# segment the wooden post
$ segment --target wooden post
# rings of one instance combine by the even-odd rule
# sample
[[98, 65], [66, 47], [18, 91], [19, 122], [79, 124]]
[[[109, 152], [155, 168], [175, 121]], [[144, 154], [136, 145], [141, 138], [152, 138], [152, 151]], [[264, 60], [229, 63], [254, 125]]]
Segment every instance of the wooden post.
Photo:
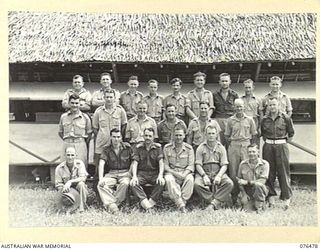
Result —
[[112, 63], [112, 68], [113, 72], [114, 80], [116, 83], [119, 83], [119, 78], [116, 65], [115, 63]]
[[254, 82], [257, 82], [258, 80], [261, 68], [261, 65], [263, 64], [259, 63], [258, 62], [257, 66], [254, 79]]

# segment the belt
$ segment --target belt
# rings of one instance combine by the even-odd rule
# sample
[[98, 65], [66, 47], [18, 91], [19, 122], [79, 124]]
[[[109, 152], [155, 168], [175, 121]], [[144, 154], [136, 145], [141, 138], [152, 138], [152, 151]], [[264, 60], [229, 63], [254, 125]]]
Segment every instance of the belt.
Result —
[[65, 137], [64, 142], [71, 143], [77, 143], [85, 141], [84, 140], [84, 138], [66, 138]]
[[266, 139], [266, 141], [265, 142], [269, 144], [285, 144], [287, 142], [286, 139]]

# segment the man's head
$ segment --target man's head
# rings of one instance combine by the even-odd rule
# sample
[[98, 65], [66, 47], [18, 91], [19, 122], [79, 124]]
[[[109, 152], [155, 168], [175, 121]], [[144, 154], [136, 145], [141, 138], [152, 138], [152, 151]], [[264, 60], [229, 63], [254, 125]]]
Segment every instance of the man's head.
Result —
[[122, 139], [122, 136], [120, 130], [118, 128], [114, 128], [110, 131], [111, 141], [111, 142], [113, 146], [117, 146], [121, 143]]
[[83, 77], [80, 75], [75, 75], [73, 78], [73, 82], [72, 84], [73, 88], [77, 91], [79, 91], [83, 88], [84, 84]]
[[269, 112], [274, 114], [278, 112], [279, 110], [279, 104], [277, 99], [275, 98], [270, 98], [268, 102], [268, 106], [267, 107], [269, 111]]
[[176, 109], [174, 105], [172, 104], [167, 104], [166, 107], [165, 112], [167, 119], [171, 120], [174, 119], [175, 119], [176, 115]]
[[105, 90], [104, 93], [105, 105], [109, 107], [113, 105], [115, 100], [115, 94], [114, 90]]
[[223, 73], [219, 75], [219, 84], [222, 89], [228, 89], [231, 83], [231, 78], [229, 74], [227, 73]]
[[257, 145], [255, 144], [250, 144], [247, 148], [248, 156], [249, 160], [254, 160], [258, 159], [259, 155], [259, 150]]
[[185, 137], [185, 133], [183, 128], [181, 128], [177, 127], [174, 131], [174, 142], [177, 144], [182, 144]]
[[70, 111], [73, 112], [77, 112], [79, 110], [80, 106], [80, 97], [76, 94], [72, 94], [71, 96], [70, 94], [69, 101]]
[[280, 91], [280, 90], [282, 86], [282, 80], [281, 78], [277, 76], [274, 76], [270, 78], [270, 82], [269, 86], [270, 86], [272, 92], [276, 92]]
[[143, 138], [144, 136], [144, 140], [146, 144], [151, 144], [153, 142], [154, 138], [154, 134], [155, 132], [153, 128], [145, 128]]
[[242, 99], [239, 98], [234, 101], [234, 105], [235, 113], [238, 114], [243, 114], [244, 112], [244, 103]]
[[217, 140], [217, 136], [218, 136], [216, 127], [211, 124], [208, 124], [205, 129], [206, 137], [208, 142], [215, 142]]
[[71, 165], [72, 164], [73, 164], [76, 157], [76, 151], [74, 147], [67, 147], [65, 151], [66, 160], [67, 164]]
[[107, 88], [111, 88], [112, 80], [111, 75], [109, 73], [105, 72], [101, 74], [100, 77], [100, 82], [103, 87]]
[[243, 83], [245, 91], [246, 96], [247, 95], [251, 95], [253, 92], [254, 88], [254, 84], [253, 80], [249, 79], [248, 79], [243, 82]]
[[156, 94], [158, 89], [158, 81], [157, 81], [153, 79], [152, 79], [148, 81], [148, 87], [150, 94]]
[[139, 84], [138, 77], [136, 76], [130, 76], [128, 82], [128, 86], [130, 90], [137, 90], [138, 86], [139, 88]]
[[200, 110], [200, 116], [203, 117], [208, 117], [209, 109], [209, 104], [206, 102], [200, 102], [199, 106]]
[[170, 82], [173, 92], [178, 92], [180, 91], [182, 86], [182, 82], [180, 78], [173, 78]]
[[139, 117], [143, 117], [145, 116], [147, 112], [148, 104], [144, 101], [139, 101], [137, 105], [137, 114]]
[[202, 88], [203, 88], [206, 82], [206, 74], [201, 72], [198, 72], [194, 74], [193, 77], [194, 83], [196, 87], [201, 89]]

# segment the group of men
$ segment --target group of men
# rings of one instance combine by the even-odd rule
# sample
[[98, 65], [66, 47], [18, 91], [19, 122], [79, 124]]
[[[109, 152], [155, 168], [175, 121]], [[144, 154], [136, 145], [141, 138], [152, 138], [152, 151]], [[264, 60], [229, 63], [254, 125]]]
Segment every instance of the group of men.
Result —
[[[98, 182], [97, 189], [105, 210], [116, 214], [128, 195], [129, 191], [139, 199], [142, 208], [148, 211], [153, 210], [163, 191], [167, 190], [168, 194], [181, 212], [186, 212], [186, 205], [194, 191], [214, 210], [222, 208], [231, 195], [232, 204], [245, 206], [250, 202], [258, 212], [264, 210], [266, 199], [271, 207], [275, 205], [275, 181], [278, 177], [281, 191], [280, 199], [284, 201], [284, 208], [288, 209], [292, 193], [290, 182], [289, 158], [287, 142], [292, 140], [294, 133], [291, 117], [292, 109], [290, 100], [286, 94], [281, 91], [282, 81], [277, 75], [270, 79], [271, 91], [261, 99], [254, 95], [254, 82], [250, 79], [243, 82], [245, 95], [241, 97], [230, 88], [231, 78], [229, 74], [221, 73], [219, 81], [220, 88], [213, 93], [205, 88], [206, 74], [198, 72], [193, 75], [195, 88], [186, 95], [181, 94], [182, 80], [176, 77], [170, 81], [173, 93], [164, 98], [158, 94], [158, 82], [152, 79], [148, 83], [149, 94], [145, 95], [138, 91], [139, 83], [137, 76], [131, 76], [128, 81], [128, 90], [121, 93], [111, 87], [112, 79], [109, 73], [101, 73], [101, 89], [94, 92], [92, 96], [84, 87], [83, 78], [79, 75], [74, 76], [72, 89], [66, 91], [61, 105], [68, 111], [61, 116], [59, 127], [59, 135], [63, 141], [61, 159], [62, 163], [56, 169], [56, 186], [60, 191], [62, 201], [66, 204], [74, 204], [77, 199], [77, 208], [81, 211], [85, 210], [87, 193], [86, 184], [89, 142], [94, 134], [94, 160]], [[263, 139], [263, 157], [259, 158], [260, 135]], [[150, 193], [145, 191], [145, 185], [151, 185]], [[91, 116], [89, 111], [95, 109]]]

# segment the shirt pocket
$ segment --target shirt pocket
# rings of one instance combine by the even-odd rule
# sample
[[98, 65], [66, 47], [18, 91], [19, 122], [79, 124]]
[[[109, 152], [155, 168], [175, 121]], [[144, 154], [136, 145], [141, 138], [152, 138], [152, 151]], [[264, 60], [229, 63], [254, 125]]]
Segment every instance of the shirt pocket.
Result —
[[244, 169], [241, 171], [242, 179], [246, 180], [250, 180], [250, 181], [254, 179], [252, 175], [251, 171]]
[[72, 122], [63, 122], [62, 124], [63, 126], [64, 134], [68, 134], [72, 132]]
[[112, 124], [114, 128], [119, 128], [120, 130], [121, 122], [120, 118], [119, 116], [114, 114], [111, 118], [112, 120]]
[[99, 118], [99, 126], [102, 128], [107, 128], [109, 125], [109, 120], [105, 118], [101, 118], [100, 120]]
[[251, 137], [250, 134], [250, 125], [249, 124], [245, 124], [243, 125], [244, 129], [244, 137], [248, 137], [247, 138]]
[[275, 130], [276, 136], [279, 137], [285, 137], [286, 135], [286, 124], [283, 122], [279, 122], [281, 123], [277, 123], [275, 127], [276, 127]]
[[197, 141], [201, 140], [202, 136], [201, 132], [199, 128], [200, 127], [196, 127], [192, 129], [193, 133], [193, 137], [194, 141], [199, 142]]
[[179, 161], [178, 162], [180, 166], [185, 167], [188, 165], [188, 154], [185, 152], [181, 154], [177, 157], [179, 157]]
[[63, 175], [62, 178], [62, 180], [64, 184], [70, 180], [70, 177], [66, 175]]
[[74, 126], [74, 134], [79, 136], [83, 136], [85, 133], [86, 124], [85, 121], [79, 121], [81, 122], [76, 122]]

